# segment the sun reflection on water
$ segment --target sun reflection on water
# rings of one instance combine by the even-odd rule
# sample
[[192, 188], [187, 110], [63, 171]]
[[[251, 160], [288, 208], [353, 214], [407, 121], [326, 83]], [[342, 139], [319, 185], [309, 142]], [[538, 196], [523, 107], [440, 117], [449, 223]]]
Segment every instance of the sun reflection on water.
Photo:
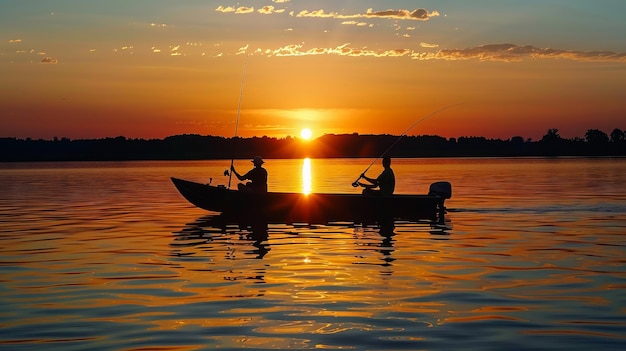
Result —
[[312, 189], [311, 165], [311, 161], [310, 158], [305, 158], [304, 160], [303, 158], [302, 175], [302, 193], [307, 195], [311, 193]]

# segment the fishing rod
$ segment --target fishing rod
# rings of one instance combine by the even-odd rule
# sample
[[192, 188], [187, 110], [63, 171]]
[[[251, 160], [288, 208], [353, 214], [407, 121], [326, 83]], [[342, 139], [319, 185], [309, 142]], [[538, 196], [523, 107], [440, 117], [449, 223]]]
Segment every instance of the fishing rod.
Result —
[[457, 103], [455, 104], [449, 105], [434, 111], [422, 117], [412, 124], [396, 139], [394, 143], [389, 146], [381, 155], [374, 159], [352, 184], [353, 187], [358, 187], [359, 185], [358, 181], [362, 178], [365, 173], [369, 170], [376, 161], [382, 157], [394, 147], [401, 139], [404, 136], [413, 128], [420, 123], [431, 117], [436, 114], [445, 110], [452, 107], [460, 105], [462, 103]]
[[[238, 127], [240, 116], [243, 92], [245, 79], [245, 75], [246, 71], [248, 55], [247, 54], [245, 58], [240, 89], [240, 93], [239, 97], [237, 114], [236, 119], [236, 123], [234, 137], [237, 137], [238, 131]], [[234, 158], [235, 157], [231, 158], [230, 168], [224, 172], [226, 176], [226, 173], [229, 177], [228, 184], [228, 189], [230, 189], [232, 176], [232, 172], [229, 171], [232, 170], [234, 163]]]

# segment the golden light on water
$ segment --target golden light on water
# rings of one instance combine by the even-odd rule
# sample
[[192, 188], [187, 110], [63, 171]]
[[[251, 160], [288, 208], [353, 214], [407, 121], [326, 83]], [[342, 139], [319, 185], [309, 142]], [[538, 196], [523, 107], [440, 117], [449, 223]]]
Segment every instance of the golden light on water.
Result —
[[303, 158], [302, 175], [302, 193], [307, 195], [311, 193], [312, 187], [311, 166], [311, 162], [310, 158], [305, 158], [304, 160]]

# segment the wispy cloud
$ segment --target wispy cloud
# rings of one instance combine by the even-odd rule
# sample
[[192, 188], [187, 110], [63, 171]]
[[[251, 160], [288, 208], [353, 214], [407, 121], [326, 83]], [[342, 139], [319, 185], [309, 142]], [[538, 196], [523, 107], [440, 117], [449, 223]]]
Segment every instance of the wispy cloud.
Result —
[[175, 45], [177, 46], [170, 46], [169, 49], [170, 56], [182, 56], [183, 54], [184, 53], [180, 52], [181, 46], [179, 45]]
[[413, 11], [405, 10], [390, 10], [374, 12], [372, 9], [368, 9], [368, 10], [364, 17], [373, 17], [386, 18], [399, 19], [418, 20], [422, 20], [422, 21], [430, 19], [432, 17], [436, 17], [440, 15], [438, 11], [434, 11], [430, 12], [425, 9], [417, 9]]
[[579, 61], [626, 62], [626, 53], [621, 53], [609, 51], [583, 51], [565, 50], [546, 48], [538, 48], [530, 45], [522, 46], [511, 44], [491, 44], [471, 48], [461, 49], [445, 49], [433, 54], [417, 55], [413, 58], [422, 59], [465, 60], [498, 61], [511, 62], [522, 61], [526, 59], [565, 59]]
[[58, 62], [58, 60], [51, 57], [44, 57], [40, 62], [40, 63], [45, 64], [57, 64]]
[[[342, 18], [340, 14], [335, 12], [326, 13], [323, 9], [319, 9], [321, 10], [308, 11], [310, 10], [303, 10], [296, 14], [293, 12], [290, 13], [291, 16], [300, 17], [308, 17], [329, 18]], [[354, 18], [352, 17], [342, 17], [345, 18]]]
[[[437, 51], [428, 51], [424, 52], [403, 48], [387, 50], [374, 50], [367, 47], [356, 48], [348, 43], [334, 47], [319, 47], [306, 49], [303, 44], [292, 44], [274, 49], [255, 49], [253, 54], [271, 57], [332, 55], [358, 57], [409, 57], [415, 60], [475, 60], [486, 61], [517, 62], [529, 59], [562, 59], [575, 61], [596, 62], [621, 62], [626, 63], [626, 53], [621, 53], [609, 51], [579, 51], [539, 48], [532, 46], [519, 46], [512, 44], [493, 44], [463, 49], [445, 49]], [[428, 43], [421, 43], [420, 46], [426, 49], [438, 48], [438, 44]]]
[[371, 28], [375, 25], [360, 21], [349, 20], [351, 21], [344, 21], [340, 24], [347, 25], [353, 25], [358, 27], [362, 27], [366, 26]]
[[20, 43], [23, 41], [20, 39], [11, 39], [10, 38], [9, 43]]
[[249, 45], [245, 45], [245, 46], [239, 48], [237, 53], [235, 54], [238, 55], [247, 54], [247, 51], [249, 47]]
[[285, 9], [278, 9], [271, 5], [267, 5], [262, 7], [257, 10], [253, 7], [249, 7], [243, 6], [237, 8], [229, 6], [225, 7], [220, 5], [216, 8], [216, 12], [228, 13], [243, 14], [248, 14], [256, 12], [262, 14], [267, 14], [265, 15], [273, 14], [277, 14], [285, 12]]
[[369, 18], [380, 18], [406, 20], [416, 20], [425, 21], [433, 17], [436, 17], [440, 15], [438, 11], [434, 11], [430, 12], [425, 9], [417, 9], [412, 11], [403, 9], [397, 10], [392, 9], [381, 11], [374, 11], [370, 8], [365, 13], [349, 14], [341, 14], [337, 12], [326, 12], [323, 9], [310, 11], [308, 10], [303, 10], [297, 13], [293, 12], [289, 13], [293, 16], [298, 17], [310, 17], [331, 18], [346, 19]]
[[[348, 19], [371, 18], [382, 18], [400, 20], [416, 20], [425, 21], [440, 15], [438, 11], [430, 11], [421, 8], [413, 10], [399, 9], [398, 10], [390, 9], [382, 11], [375, 11], [370, 8], [364, 13], [346, 14], [342, 14], [338, 12], [328, 12], [323, 9], [313, 10], [302, 10], [298, 12], [292, 11], [288, 15], [295, 17], [308, 17], [325, 18]], [[257, 10], [253, 7], [242, 6], [238, 7], [219, 5], [214, 11], [225, 13], [248, 14], [256, 12], [263, 14], [276, 14], [285, 12], [285, 9], [278, 9], [271, 5], [265, 6]], [[289, 2], [288, 0], [273, 0], [274, 3], [284, 3]]]
[[291, 56], [331, 55], [348, 56], [358, 56], [391, 57], [407, 56], [413, 52], [407, 49], [381, 50], [370, 50], [366, 47], [362, 48], [351, 48], [348, 43], [332, 48], [312, 48], [307, 50], [303, 49], [304, 44], [291, 44], [275, 49], [257, 49], [254, 53], [269, 56], [276, 56], [280, 57]]
[[285, 9], [277, 9], [273, 6], [269, 5], [263, 7], [256, 12], [263, 14], [284, 13]]
[[245, 123], [244, 128], [249, 130], [264, 131], [281, 131], [285, 129], [286, 127], [282, 125], [278, 124], [271, 125], [269, 124], [246, 124]]
[[420, 43], [420, 47], [427, 48], [436, 48], [440, 45], [437, 44], [422, 42]]
[[229, 6], [225, 7], [221, 5], [217, 7], [215, 11], [219, 12], [228, 13], [245, 14], [254, 12], [254, 7], [248, 7], [242, 6], [237, 8]]

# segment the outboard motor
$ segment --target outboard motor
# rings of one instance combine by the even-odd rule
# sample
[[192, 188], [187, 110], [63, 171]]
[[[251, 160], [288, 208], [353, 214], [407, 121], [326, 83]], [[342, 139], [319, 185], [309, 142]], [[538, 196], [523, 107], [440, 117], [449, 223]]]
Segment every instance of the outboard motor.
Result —
[[446, 181], [439, 181], [441, 182], [436, 182], [431, 184], [429, 190], [429, 195], [436, 195], [441, 197], [444, 199], [450, 199], [452, 195], [452, 190], [451, 183]]
[[437, 213], [436, 220], [441, 224], [445, 224], [445, 213], [448, 213], [444, 204], [445, 200], [451, 198], [452, 194], [452, 190], [451, 183], [446, 181], [431, 183], [428, 195], [434, 196], [438, 196], [442, 199], [437, 203]]

